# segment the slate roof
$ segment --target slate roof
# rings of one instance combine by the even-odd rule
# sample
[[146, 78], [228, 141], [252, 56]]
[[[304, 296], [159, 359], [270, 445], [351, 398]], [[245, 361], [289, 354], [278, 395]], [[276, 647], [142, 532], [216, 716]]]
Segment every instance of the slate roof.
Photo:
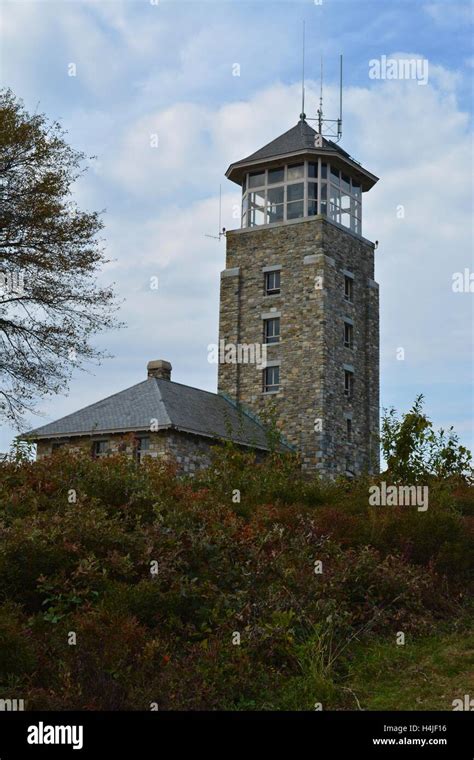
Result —
[[[314, 139], [317, 132], [305, 120], [300, 120], [297, 124], [275, 139], [252, 154], [236, 163], [245, 163], [249, 161], [262, 160], [290, 153], [308, 149], [314, 150]], [[332, 141], [323, 138], [323, 149], [335, 150], [346, 158], [350, 158], [349, 154]]]
[[268, 450], [267, 439], [264, 427], [246, 411], [239, 411], [231, 401], [220, 395], [167, 380], [151, 377], [146, 380], [56, 421], [30, 431], [25, 436], [34, 441], [50, 438], [109, 433], [149, 431], [151, 420], [157, 420], [158, 430], [173, 429], [213, 438], [220, 437], [233, 440], [237, 443]]
[[323, 137], [321, 147], [315, 148], [314, 139], [317, 133], [303, 118], [294, 126], [278, 137], [247, 157], [233, 163], [227, 168], [226, 176], [238, 184], [242, 184], [243, 177], [246, 170], [253, 166], [257, 166], [261, 162], [277, 161], [281, 157], [308, 151], [317, 156], [328, 154], [333, 157], [335, 152], [339, 159], [350, 166], [352, 171], [360, 180], [364, 191], [369, 189], [379, 180], [376, 176], [366, 170], [359, 162], [354, 159], [336, 143]]

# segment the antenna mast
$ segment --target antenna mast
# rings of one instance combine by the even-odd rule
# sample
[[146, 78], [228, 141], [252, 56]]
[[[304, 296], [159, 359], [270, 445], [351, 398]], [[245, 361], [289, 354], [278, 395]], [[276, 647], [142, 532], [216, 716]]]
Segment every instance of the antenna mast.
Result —
[[218, 235], [205, 234], [205, 236], [210, 238], [219, 240], [220, 242], [221, 237], [225, 236], [226, 232], [225, 228], [221, 226], [222, 204], [222, 187], [223, 186], [219, 185], [219, 206], [218, 229]]
[[306, 116], [304, 111], [305, 103], [305, 22], [303, 19], [302, 26], [302, 105], [300, 118], [303, 120]]
[[319, 134], [322, 134], [323, 114], [323, 59], [321, 55], [320, 68], [320, 95], [319, 108], [317, 112], [318, 114], [318, 128]]
[[321, 56], [320, 73], [320, 91], [319, 106], [316, 118], [308, 118], [308, 121], [313, 121], [317, 122], [317, 129], [320, 136], [330, 139], [336, 143], [342, 138], [342, 98], [343, 76], [343, 57], [341, 53], [340, 58], [340, 69], [339, 84], [340, 88], [339, 97], [339, 117], [336, 119], [328, 119], [323, 116], [323, 59]]

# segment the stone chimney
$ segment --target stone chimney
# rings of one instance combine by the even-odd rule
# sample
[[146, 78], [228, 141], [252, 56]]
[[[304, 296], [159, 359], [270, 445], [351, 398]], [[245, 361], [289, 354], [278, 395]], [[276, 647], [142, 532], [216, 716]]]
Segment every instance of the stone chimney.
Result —
[[172, 365], [168, 361], [162, 360], [153, 360], [148, 362], [147, 367], [147, 372], [148, 378], [154, 377], [158, 379], [171, 380], [171, 375]]

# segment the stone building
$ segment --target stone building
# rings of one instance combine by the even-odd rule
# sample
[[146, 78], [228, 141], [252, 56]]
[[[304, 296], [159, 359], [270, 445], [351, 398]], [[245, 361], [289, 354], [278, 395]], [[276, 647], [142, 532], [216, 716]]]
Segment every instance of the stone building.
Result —
[[38, 444], [38, 458], [49, 454], [58, 446], [89, 449], [96, 457], [120, 449], [136, 456], [160, 456], [177, 459], [181, 471], [190, 472], [209, 463], [210, 447], [220, 438], [230, 438], [240, 445], [267, 452], [267, 433], [261, 422], [270, 412], [282, 435], [282, 448], [299, 451], [304, 469], [330, 476], [379, 470], [379, 321], [378, 286], [374, 279], [374, 244], [362, 236], [362, 197], [378, 180], [336, 144], [314, 130], [302, 116], [297, 125], [256, 152], [228, 167], [227, 177], [242, 188], [241, 228], [226, 232], [226, 269], [221, 272], [218, 395], [172, 382], [168, 361], [149, 362], [147, 380], [53, 423], [34, 430], [28, 436]]
[[147, 366], [148, 379], [127, 389], [28, 433], [28, 438], [37, 443], [37, 459], [50, 455], [59, 448], [86, 452], [97, 458], [111, 453], [124, 452], [140, 461], [145, 457], [159, 457], [176, 462], [181, 473], [189, 474], [209, 465], [212, 446], [219, 440], [231, 439], [240, 447], [265, 455], [269, 448], [268, 436], [262, 425], [248, 413], [222, 396], [171, 381], [171, 363], [161, 360], [149, 362]]
[[297, 125], [250, 156], [230, 165], [226, 176], [242, 188], [242, 228], [226, 232], [226, 268], [221, 275], [220, 318], [220, 346], [265, 344], [267, 353], [266, 366], [240, 362], [219, 364], [218, 390], [260, 414], [271, 404], [285, 439], [301, 453], [304, 468], [331, 476], [379, 470], [379, 321], [378, 286], [374, 279], [374, 244], [362, 236], [362, 197], [378, 180], [337, 145], [314, 130], [302, 116]]

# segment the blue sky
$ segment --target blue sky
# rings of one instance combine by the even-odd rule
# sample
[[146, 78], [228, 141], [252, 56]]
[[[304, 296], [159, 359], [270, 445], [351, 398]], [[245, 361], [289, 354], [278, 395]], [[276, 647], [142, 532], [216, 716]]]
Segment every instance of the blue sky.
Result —
[[[204, 236], [216, 232], [219, 184], [223, 194], [223, 222], [228, 229], [239, 225], [234, 216], [240, 194], [223, 176], [229, 163], [249, 154], [296, 123], [300, 110], [301, 46], [302, 19], [306, 25], [306, 113], [316, 115], [320, 56], [324, 57], [327, 114], [336, 113], [338, 55], [344, 53], [344, 132], [341, 145], [381, 180], [364, 198], [363, 234], [380, 242], [376, 255], [376, 273], [381, 295], [381, 403], [405, 411], [419, 392], [425, 393], [427, 410], [437, 425], [454, 425], [464, 442], [472, 446], [472, 292], [453, 293], [452, 274], [473, 269], [472, 198], [472, 4], [452, 2], [334, 0], [274, 1], [91, 0], [19, 1], [1, 3], [1, 83], [10, 86], [32, 111], [37, 108], [65, 125], [71, 145], [98, 157], [76, 188], [76, 199], [82, 208], [104, 209], [106, 251], [113, 261], [100, 276], [104, 282], [115, 281], [126, 329], [100, 336], [96, 343], [114, 353], [114, 358], [73, 376], [68, 396], [38, 402], [43, 416], [29, 418], [32, 427], [45, 423], [143, 380], [148, 359], [163, 358], [172, 361], [174, 380], [215, 391], [217, 367], [207, 362], [207, 345], [217, 341], [219, 271], [225, 267], [225, 245]], [[427, 59], [429, 82], [422, 86], [415, 80], [376, 80], [369, 78], [369, 61], [382, 57]], [[0, 450], [7, 450], [15, 431], [4, 428], [0, 436]], [[150, 289], [150, 277], [159, 277], [159, 290]], [[150, 136], [157, 134], [158, 148], [150, 147]], [[405, 359], [397, 360], [397, 349], [404, 348]], [[67, 75], [74, 63], [77, 76]], [[232, 75], [238, 62], [241, 76]]]

